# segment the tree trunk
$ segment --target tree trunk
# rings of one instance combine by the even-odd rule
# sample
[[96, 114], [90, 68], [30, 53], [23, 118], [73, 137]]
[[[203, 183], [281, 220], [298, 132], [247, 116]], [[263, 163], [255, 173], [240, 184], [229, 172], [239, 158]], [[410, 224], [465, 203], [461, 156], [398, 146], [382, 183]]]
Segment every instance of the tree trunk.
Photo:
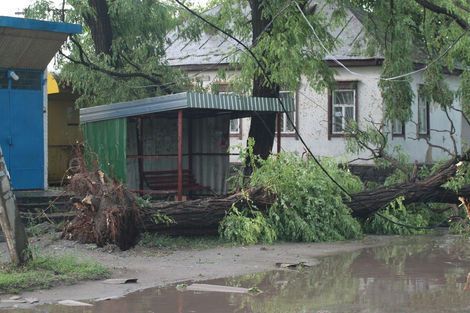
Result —
[[[354, 216], [361, 217], [367, 216], [384, 207], [398, 197], [403, 196], [405, 204], [421, 202], [452, 203], [460, 203], [459, 199], [459, 195], [452, 191], [441, 187], [445, 183], [456, 174], [457, 169], [459, 166], [459, 161], [456, 157], [446, 163], [434, 174], [421, 181], [411, 182], [390, 186], [382, 186], [373, 190], [367, 190], [353, 195], [347, 204], [352, 210]], [[459, 191], [464, 195], [470, 190], [466, 187]]]
[[[241, 192], [226, 198], [220, 198], [204, 199], [180, 202], [168, 202], [154, 203], [151, 208], [146, 209], [143, 215], [144, 226], [145, 230], [169, 234], [188, 235], [213, 234], [217, 233], [219, 223], [233, 204], [242, 204], [245, 198]], [[458, 159], [453, 159], [444, 164], [436, 173], [421, 181], [407, 183], [384, 187], [353, 194], [351, 199], [345, 202], [351, 208], [353, 217], [366, 217], [385, 207], [396, 198], [403, 196], [405, 204], [418, 203], [445, 203], [460, 204], [462, 199], [470, 199], [470, 186], [465, 186], [457, 193], [441, 186], [455, 175], [460, 163]], [[248, 190], [249, 197], [258, 208], [265, 210], [275, 201], [276, 196], [268, 193], [261, 189]], [[168, 224], [162, 223], [155, 223], [155, 215], [165, 215], [175, 222]]]
[[109, 14], [109, 8], [106, 0], [88, 0], [88, 4], [93, 10], [95, 14], [84, 14], [84, 19], [87, 25], [89, 26], [94, 44], [95, 50], [97, 54], [103, 53], [108, 55], [112, 55], [111, 54], [113, 35], [111, 20]]
[[[143, 210], [142, 218], [144, 230], [149, 231], [173, 235], [209, 235], [217, 234], [219, 224], [233, 204], [242, 204], [246, 199], [244, 193], [238, 193], [228, 197], [222, 198], [211, 198], [177, 202], [158, 202], [152, 203], [152, 206]], [[256, 203], [257, 207], [262, 210], [266, 210], [275, 200], [275, 196], [266, 192], [261, 189], [252, 189], [248, 191], [249, 199]], [[169, 217], [172, 221], [168, 223], [162, 216]]]
[[[255, 142], [254, 149], [254, 154], [266, 159], [271, 153], [274, 141], [276, 113], [272, 112], [273, 113], [260, 113], [252, 115], [249, 133], [249, 137], [253, 138]], [[260, 0], [250, 0], [252, 32], [252, 44], [256, 45], [259, 36], [265, 31], [269, 34], [269, 29], [267, 29], [270, 21], [263, 16], [262, 8]], [[263, 73], [254, 76], [252, 95], [255, 97], [268, 97], [275, 98], [279, 97], [279, 86], [275, 84], [270, 86]]]

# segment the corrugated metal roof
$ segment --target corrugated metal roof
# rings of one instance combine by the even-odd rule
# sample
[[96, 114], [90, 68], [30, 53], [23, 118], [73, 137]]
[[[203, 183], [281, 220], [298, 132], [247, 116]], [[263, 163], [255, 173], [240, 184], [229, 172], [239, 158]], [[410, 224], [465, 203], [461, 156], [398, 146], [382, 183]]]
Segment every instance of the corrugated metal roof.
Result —
[[81, 26], [76, 24], [60, 23], [10, 17], [0, 16], [0, 68], [20, 68], [27, 69], [44, 70], [50, 61], [70, 34], [81, 33]]
[[[217, 95], [188, 92], [170, 95], [143, 99], [128, 102], [116, 103], [112, 104], [80, 109], [80, 122], [83, 123], [127, 117], [155, 113], [172, 111], [182, 109], [187, 109], [196, 110], [198, 109], [224, 111], [243, 111], [248, 112], [252, 111], [279, 112], [284, 112], [282, 106], [276, 98], [266, 98], [232, 95]], [[292, 98], [288, 97], [283, 97], [283, 102], [284, 106], [287, 111], [294, 111], [294, 102]]]

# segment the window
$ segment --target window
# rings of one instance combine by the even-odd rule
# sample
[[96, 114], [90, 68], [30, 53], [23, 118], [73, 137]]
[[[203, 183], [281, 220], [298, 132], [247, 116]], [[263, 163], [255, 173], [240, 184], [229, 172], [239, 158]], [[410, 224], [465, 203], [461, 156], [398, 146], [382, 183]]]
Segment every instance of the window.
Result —
[[429, 135], [430, 126], [429, 123], [430, 116], [429, 115], [429, 101], [423, 94], [419, 93], [418, 98], [418, 135], [421, 136], [425, 136]]
[[37, 90], [41, 90], [43, 86], [43, 72], [36, 71], [22, 70], [13, 70], [17, 75], [20, 78], [16, 80], [12, 79], [11, 82], [11, 89], [22, 89]]
[[356, 120], [357, 112], [357, 93], [356, 82], [337, 82], [337, 87], [329, 93], [329, 114], [328, 118], [329, 132], [329, 136], [343, 136], [349, 122]]
[[397, 137], [404, 136], [405, 134], [405, 125], [401, 120], [397, 119], [395, 119], [392, 123], [392, 136]]
[[[287, 91], [281, 91], [280, 94], [281, 100], [285, 101], [288, 100], [293, 101], [295, 111], [290, 112], [281, 114], [281, 119], [280, 123], [281, 127], [281, 133], [284, 134], [295, 134], [294, 126], [292, 125], [291, 121], [296, 125], [297, 125], [296, 110], [297, 112], [296, 98], [294, 93]], [[286, 116], [287, 115], [288, 115], [290, 119], [290, 121]]]
[[232, 135], [236, 135], [238, 136], [241, 132], [241, 128], [242, 120], [239, 118], [235, 119], [231, 119], [230, 122], [230, 134]]
[[[239, 119], [231, 119], [230, 122], [230, 136], [235, 137], [239, 137], [239, 139], [242, 139], [242, 119], [238, 118]], [[213, 83], [211, 87], [212, 92], [221, 95], [226, 94], [230, 94], [234, 93], [230, 90], [230, 85], [226, 83]]]

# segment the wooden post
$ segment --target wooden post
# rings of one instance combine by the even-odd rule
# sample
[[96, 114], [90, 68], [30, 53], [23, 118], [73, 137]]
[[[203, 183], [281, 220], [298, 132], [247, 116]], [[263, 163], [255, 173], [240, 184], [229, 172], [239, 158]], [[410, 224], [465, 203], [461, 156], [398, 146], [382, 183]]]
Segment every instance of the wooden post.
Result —
[[182, 170], [183, 162], [183, 110], [179, 110], [178, 113], [178, 146], [177, 167], [178, 176], [177, 191], [177, 201], [182, 201], [183, 191], [183, 168]]
[[12, 263], [19, 265], [24, 264], [31, 256], [28, 246], [28, 241], [23, 223], [22, 224], [17, 206], [15, 197], [11, 189], [10, 178], [3, 155], [1, 147], [0, 148], [0, 225], [6, 240], [8, 249]]
[[281, 114], [283, 114], [278, 112], [276, 116], [276, 121], [277, 127], [276, 125], [277, 131], [277, 153], [279, 154], [281, 151]]
[[143, 194], [144, 184], [144, 161], [143, 157], [144, 153], [143, 140], [143, 121], [142, 117], [139, 116], [137, 120], [137, 148], [138, 160], [139, 182], [139, 189]]

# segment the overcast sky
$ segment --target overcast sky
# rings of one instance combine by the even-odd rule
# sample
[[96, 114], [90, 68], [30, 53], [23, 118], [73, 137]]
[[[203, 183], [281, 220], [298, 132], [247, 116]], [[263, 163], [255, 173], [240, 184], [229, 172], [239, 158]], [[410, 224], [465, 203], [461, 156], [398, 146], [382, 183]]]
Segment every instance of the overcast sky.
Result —
[[[0, 16], [19, 16], [14, 14], [23, 11], [24, 8], [35, 2], [35, 0], [0, 0]], [[197, 3], [201, 3], [201, 4], [206, 2], [209, 0], [193, 0], [190, 2]], [[63, 0], [52, 0], [55, 2], [60, 4]]]

